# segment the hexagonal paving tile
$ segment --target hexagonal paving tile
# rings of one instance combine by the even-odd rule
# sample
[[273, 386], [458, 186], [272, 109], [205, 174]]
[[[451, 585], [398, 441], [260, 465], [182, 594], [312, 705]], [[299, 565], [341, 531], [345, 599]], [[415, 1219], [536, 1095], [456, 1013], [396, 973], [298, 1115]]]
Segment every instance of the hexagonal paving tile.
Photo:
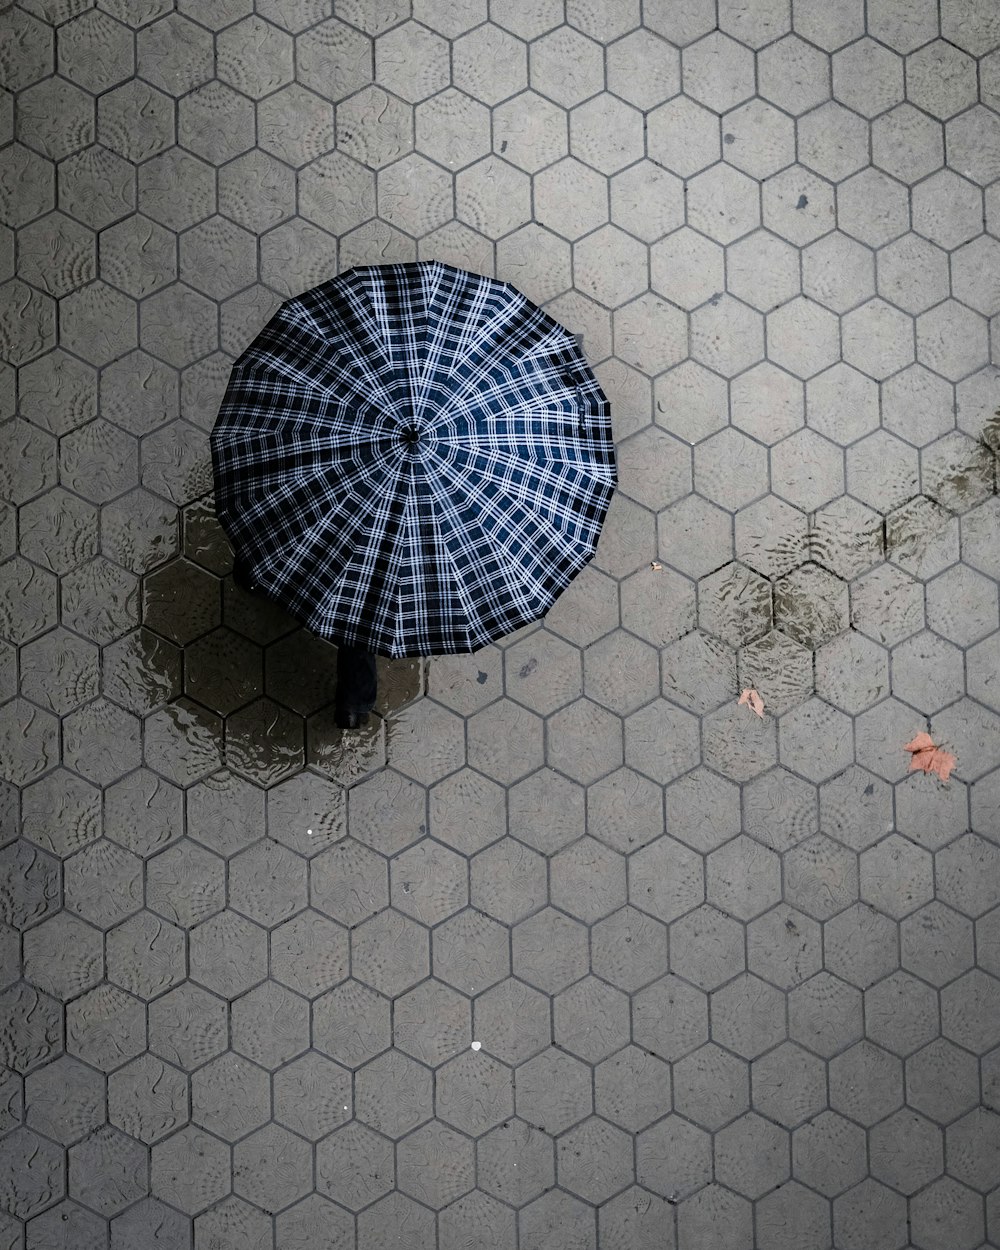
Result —
[[237, 1145], [233, 1154], [233, 1187], [236, 1192], [248, 1198], [267, 1212], [273, 1212], [304, 1196], [310, 1190], [312, 1166], [311, 1152], [307, 1144], [277, 1125], [268, 1125]]
[[833, 1109], [867, 1126], [881, 1119], [902, 1103], [902, 1064], [888, 1052], [864, 1040], [830, 1061], [830, 1101]]
[[691, 1195], [708, 1183], [711, 1175], [711, 1148], [709, 1135], [678, 1116], [669, 1116], [638, 1136], [636, 1178], [640, 1184], [674, 1201]]
[[649, 689], [657, 687], [659, 676], [659, 662], [655, 650], [622, 631], [616, 631], [587, 650], [585, 654], [585, 675], [584, 688], [587, 695], [611, 710], [626, 714], [633, 711], [647, 699]]
[[713, 994], [711, 1005], [714, 1033], [720, 1043], [747, 1059], [755, 1058], [784, 1039], [786, 1030], [784, 1021], [776, 1011], [782, 995], [775, 988], [751, 974], [744, 974]]
[[827, 1197], [833, 1197], [861, 1179], [865, 1174], [865, 1140], [863, 1130], [834, 1112], [824, 1111], [810, 1123], [797, 1130], [793, 1137], [793, 1170], [797, 1178], [813, 1186]]
[[64, 769], [56, 769], [26, 787], [21, 802], [21, 835], [64, 860], [100, 837], [100, 806], [95, 786]]
[[[106, 1073], [137, 1056], [146, 1046], [145, 1012], [139, 1001], [115, 987], [100, 984], [67, 1006], [67, 1050]], [[182, 991], [172, 991], [178, 996]]]
[[137, 35], [138, 65], [139, 75], [161, 89], [172, 94], [183, 94], [212, 78], [213, 62], [212, 38], [208, 33], [182, 16], [172, 13], [146, 28]]
[[16, 37], [18, 57], [4, 57], [4, 73], [11, 91], [23, 89], [52, 71], [54, 64], [53, 50], [54, 42], [50, 31], [43, 22], [23, 11], [11, 16], [12, 23], [11, 34]]
[[110, 841], [99, 839], [66, 861], [64, 872], [64, 906], [103, 928], [109, 928], [140, 908], [142, 900], [142, 863], [137, 857]]
[[514, 1102], [511, 1071], [484, 1053], [468, 1051], [445, 1064], [438, 1072], [436, 1077], [435, 1106], [438, 1118], [463, 1132], [477, 1135], [485, 1133], [511, 1116]]
[[29, 1129], [19, 1128], [5, 1139], [0, 1156], [2, 1160], [7, 1194], [8, 1209], [14, 1217], [25, 1220], [41, 1211], [54, 1200], [62, 1196], [65, 1186], [65, 1166], [61, 1150]]
[[[359, 1123], [353, 1122], [324, 1139], [317, 1148], [316, 1169], [316, 1188], [350, 1210], [358, 1210], [389, 1191], [393, 1186], [395, 1175], [392, 1143]], [[364, 1159], [365, 1165], [361, 1170], [352, 1165]]]
[[313, 1042], [318, 1049], [346, 1066], [358, 1067], [388, 1047], [391, 1041], [389, 1001], [356, 981], [347, 981], [318, 999], [313, 1008]]
[[148, 1192], [146, 1150], [116, 1129], [104, 1126], [68, 1151], [70, 1194], [106, 1217], [113, 1215]]
[[58, 298], [96, 278], [96, 251], [95, 240], [91, 232], [76, 222], [58, 213], [40, 219], [20, 231], [18, 236], [19, 252], [18, 272], [29, 282], [44, 289], [48, 294]]
[[[512, 836], [546, 854], [552, 854], [581, 836], [585, 828], [584, 793], [581, 787], [567, 780], [552, 769], [542, 769], [512, 788], [509, 801], [508, 830]], [[547, 820], [540, 819], [540, 813], [550, 809], [559, 814]]]
[[[5, 353], [11, 365], [24, 365], [55, 345], [55, 326], [53, 302], [50, 297], [19, 281], [10, 281], [0, 287], [0, 325], [6, 346]], [[75, 293], [78, 311], [82, 296], [87, 300], [86, 292], [94, 289], [92, 285]], [[81, 342], [75, 347], [83, 355], [86, 351], [86, 345]], [[66, 306], [66, 315], [70, 316], [75, 306]], [[70, 340], [69, 326], [65, 337]], [[79, 319], [74, 324], [80, 329]]]
[[183, 1130], [152, 1148], [150, 1182], [152, 1193], [192, 1216], [223, 1198], [230, 1189], [230, 1150], [209, 1135], [192, 1127]]
[[800, 843], [816, 830], [818, 826], [815, 788], [783, 768], [775, 768], [762, 773], [747, 783], [744, 793], [744, 830], [756, 841], [775, 850], [784, 851]]
[[593, 1110], [592, 1079], [586, 1066], [563, 1051], [551, 1047], [517, 1068], [516, 1103], [517, 1114], [543, 1131], [555, 1135], [585, 1119]]
[[[96, 417], [98, 392], [96, 371], [58, 349], [22, 367], [20, 375], [20, 403], [23, 416], [33, 424], [56, 435], [64, 434]], [[33, 459], [46, 460], [41, 447], [50, 446], [45, 439], [35, 439]], [[8, 438], [18, 429], [23, 437], [30, 438], [30, 429], [14, 425], [8, 432]]]
[[659, 513], [657, 521], [659, 555], [674, 567], [691, 577], [703, 577], [729, 561], [733, 556], [732, 525], [728, 516], [722, 509], [695, 495], [690, 495]]
[[844, 484], [842, 451], [812, 430], [799, 430], [777, 444], [771, 451], [771, 466], [774, 491], [792, 505], [804, 511], [813, 511], [832, 501], [842, 493]]
[[[943, 1151], [940, 1131], [918, 1114], [908, 1111], [897, 1113], [872, 1131], [872, 1174], [904, 1194], [911, 1194], [943, 1171]], [[904, 1139], [907, 1144], [905, 1149], [899, 1149]]]
[[695, 486], [699, 492], [718, 503], [731, 508], [745, 506], [765, 491], [767, 482], [767, 460], [765, 450], [737, 430], [725, 429], [698, 446], [695, 453]]
[[[754, 438], [768, 445], [776, 443], [804, 425], [804, 388], [802, 383], [767, 362], [755, 366], [732, 381], [730, 385], [733, 424]], [[766, 420], [760, 415], [765, 408], [768, 413]]]
[[472, 1143], [460, 1134], [440, 1124], [432, 1123], [419, 1129], [401, 1142], [398, 1148], [398, 1182], [400, 1190], [437, 1210], [447, 1207], [474, 1187], [475, 1172]]
[[548, 993], [555, 993], [582, 977], [587, 971], [587, 932], [581, 924], [550, 908], [546, 908], [514, 927], [512, 940], [513, 962], [515, 973], [527, 982]]
[[351, 1104], [351, 1080], [345, 1070], [316, 1054], [309, 1054], [282, 1069], [275, 1077], [275, 1117], [281, 1123], [313, 1140], [320, 1139], [350, 1118]]
[[862, 635], [847, 631], [822, 647], [816, 654], [816, 688], [819, 695], [841, 709], [851, 714], [863, 711], [875, 703], [889, 691], [888, 657], [884, 651]]
[[623, 753], [620, 723], [613, 715], [588, 699], [579, 699], [549, 719], [546, 758], [549, 764], [580, 783], [589, 784], [610, 773], [623, 763]]
[[391, 910], [386, 910], [362, 923], [352, 934], [352, 965], [355, 975], [366, 983], [390, 996], [397, 995], [427, 975], [429, 969], [427, 936], [424, 930], [406, 916]]
[[98, 138], [109, 149], [131, 161], [139, 162], [159, 154], [170, 148], [175, 140], [174, 115], [174, 103], [167, 95], [144, 83], [132, 81], [101, 97], [98, 103]]
[[766, 181], [763, 196], [763, 224], [775, 234], [798, 246], [805, 246], [828, 232], [835, 224], [834, 191], [828, 183], [803, 166], [792, 165]]
[[946, 248], [954, 248], [980, 233], [982, 223], [980, 191], [974, 186], [949, 168], [934, 174], [915, 188], [913, 193], [912, 218], [914, 230], [932, 242]]
[[721, 1131], [715, 1142], [715, 1168], [720, 1180], [751, 1199], [759, 1198], [788, 1178], [790, 1167], [788, 1134], [754, 1113], [750, 1113]]
[[933, 442], [938, 435], [944, 434], [951, 428], [952, 418], [950, 389], [946, 383], [921, 365], [913, 365], [888, 380], [882, 386], [884, 426], [895, 434], [918, 446]]
[[186, 943], [181, 930], [149, 912], [143, 911], [131, 917], [109, 933], [107, 941], [107, 973], [110, 981], [133, 994], [148, 999], [173, 986], [184, 978]]
[[56, 623], [55, 578], [18, 556], [0, 566], [0, 626], [6, 639], [14, 643], [25, 643], [51, 629]]
[[27, 1075], [24, 1090], [24, 1118], [29, 1127], [66, 1146], [88, 1135], [103, 1124], [104, 1081], [102, 1076], [76, 1060], [63, 1056]]
[[914, 1052], [934, 1038], [938, 1031], [937, 1005], [935, 992], [908, 974], [903, 972], [894, 974], [866, 992], [866, 1031], [869, 1037], [893, 1053], [904, 1057]]
[[211, 918], [195, 928], [190, 935], [191, 978], [230, 1000], [265, 978], [267, 967], [267, 938], [263, 931], [235, 913], [227, 911]]
[[833, 232], [807, 247], [803, 254], [803, 289], [806, 295], [838, 313], [845, 313], [864, 299], [875, 294], [875, 268], [872, 255], [865, 247], [839, 232]]
[[978, 1099], [978, 1087], [975, 1058], [943, 1038], [932, 1042], [906, 1061], [906, 1085], [908, 1102], [923, 1113], [944, 1124], [951, 1122], [975, 1105]]
[[780, 894], [780, 864], [777, 856], [748, 837], [740, 837], [710, 854], [706, 861], [706, 893], [708, 901], [724, 912], [743, 920], [750, 920], [778, 901]]
[[522, 1206], [536, 1198], [554, 1183], [555, 1175], [553, 1143], [545, 1133], [521, 1120], [515, 1119], [493, 1130], [480, 1141], [477, 1149], [480, 1184], [483, 1189], [518, 1206]]
[[556, 1042], [584, 1058], [594, 1061], [607, 1057], [627, 1041], [627, 1031], [620, 1022], [625, 1001], [620, 992], [594, 977], [587, 977], [557, 996], [554, 1005], [554, 1037]]
[[560, 1184], [570, 1191], [594, 1202], [605, 1200], [633, 1179], [633, 1168], [631, 1143], [627, 1135], [620, 1130], [595, 1117], [575, 1127], [560, 1139], [557, 1145], [558, 1172]]
[[393, 1039], [398, 1047], [422, 1062], [435, 1066], [467, 1047], [471, 1038], [470, 1013], [468, 1002], [454, 990], [439, 981], [427, 980], [403, 995], [396, 1003]]
[[740, 687], [752, 686], [757, 691], [765, 691], [769, 709], [779, 715], [809, 697], [813, 689], [813, 658], [803, 646], [778, 630], [773, 630], [748, 646], [741, 647], [739, 654]]
[[737, 563], [729, 563], [700, 581], [698, 589], [698, 622], [703, 629], [718, 636], [731, 646], [747, 645], [763, 635], [770, 629], [772, 621], [771, 588], [764, 580], [750, 569]]
[[987, 363], [986, 324], [981, 316], [954, 300], [948, 300], [917, 317], [917, 351], [919, 360], [951, 381], [956, 382]]
[[691, 309], [720, 294], [724, 288], [723, 269], [723, 252], [718, 244], [685, 227], [673, 232], [652, 247], [650, 255], [651, 286], [685, 309]]

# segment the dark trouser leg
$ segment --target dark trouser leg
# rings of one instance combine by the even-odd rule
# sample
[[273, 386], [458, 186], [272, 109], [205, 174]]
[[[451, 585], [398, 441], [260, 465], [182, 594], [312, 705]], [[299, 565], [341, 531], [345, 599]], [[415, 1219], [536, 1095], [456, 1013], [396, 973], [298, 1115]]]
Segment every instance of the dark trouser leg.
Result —
[[338, 647], [337, 665], [337, 690], [335, 704], [335, 718], [337, 725], [343, 728], [354, 728], [363, 725], [374, 704], [377, 694], [376, 655], [363, 649], [350, 646]]
[[252, 593], [254, 589], [251, 573], [248, 565], [243, 562], [238, 556], [234, 559], [233, 575], [234, 581], [237, 587], [247, 593]]

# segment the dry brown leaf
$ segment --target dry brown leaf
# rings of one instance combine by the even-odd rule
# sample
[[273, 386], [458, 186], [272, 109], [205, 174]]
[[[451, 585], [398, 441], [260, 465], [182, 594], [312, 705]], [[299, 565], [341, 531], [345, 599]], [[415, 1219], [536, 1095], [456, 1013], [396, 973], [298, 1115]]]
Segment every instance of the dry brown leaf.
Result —
[[746, 705], [759, 717], [763, 720], [764, 710], [764, 703], [762, 698], [758, 692], [752, 688], [748, 688], [743, 690], [738, 699], [738, 705]]
[[935, 744], [927, 733], [921, 732], [913, 740], [905, 745], [904, 749], [911, 753], [911, 759], [908, 771], [921, 770], [926, 773], [934, 773], [943, 781], [948, 781], [951, 773], [957, 762], [956, 757]]

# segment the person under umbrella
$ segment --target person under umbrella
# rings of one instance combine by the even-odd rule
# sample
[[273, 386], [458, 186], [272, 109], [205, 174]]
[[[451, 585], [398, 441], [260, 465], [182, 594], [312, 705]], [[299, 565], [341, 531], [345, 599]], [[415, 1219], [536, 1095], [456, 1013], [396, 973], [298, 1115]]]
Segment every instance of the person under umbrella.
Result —
[[347, 728], [362, 724], [375, 701], [375, 655], [409, 657], [472, 651], [539, 618], [592, 557], [617, 479], [609, 405], [574, 336], [510, 285], [433, 261], [356, 268], [285, 303], [235, 364], [211, 438], [218, 515], [234, 548], [236, 580], [273, 600], [316, 633], [338, 644], [337, 722]]

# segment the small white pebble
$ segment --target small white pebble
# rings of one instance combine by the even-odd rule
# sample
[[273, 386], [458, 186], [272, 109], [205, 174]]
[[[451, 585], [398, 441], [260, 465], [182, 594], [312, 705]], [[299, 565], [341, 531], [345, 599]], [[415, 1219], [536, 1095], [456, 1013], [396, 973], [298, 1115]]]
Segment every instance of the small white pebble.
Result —
[[471, 1048], [475, 1051], [479, 1051], [481, 1048], [481, 1042], [477, 1041], [471, 1041]]
[[310, 836], [314, 835], [313, 834], [313, 830], [310, 828], [311, 829], [307, 829], [307, 834]]

